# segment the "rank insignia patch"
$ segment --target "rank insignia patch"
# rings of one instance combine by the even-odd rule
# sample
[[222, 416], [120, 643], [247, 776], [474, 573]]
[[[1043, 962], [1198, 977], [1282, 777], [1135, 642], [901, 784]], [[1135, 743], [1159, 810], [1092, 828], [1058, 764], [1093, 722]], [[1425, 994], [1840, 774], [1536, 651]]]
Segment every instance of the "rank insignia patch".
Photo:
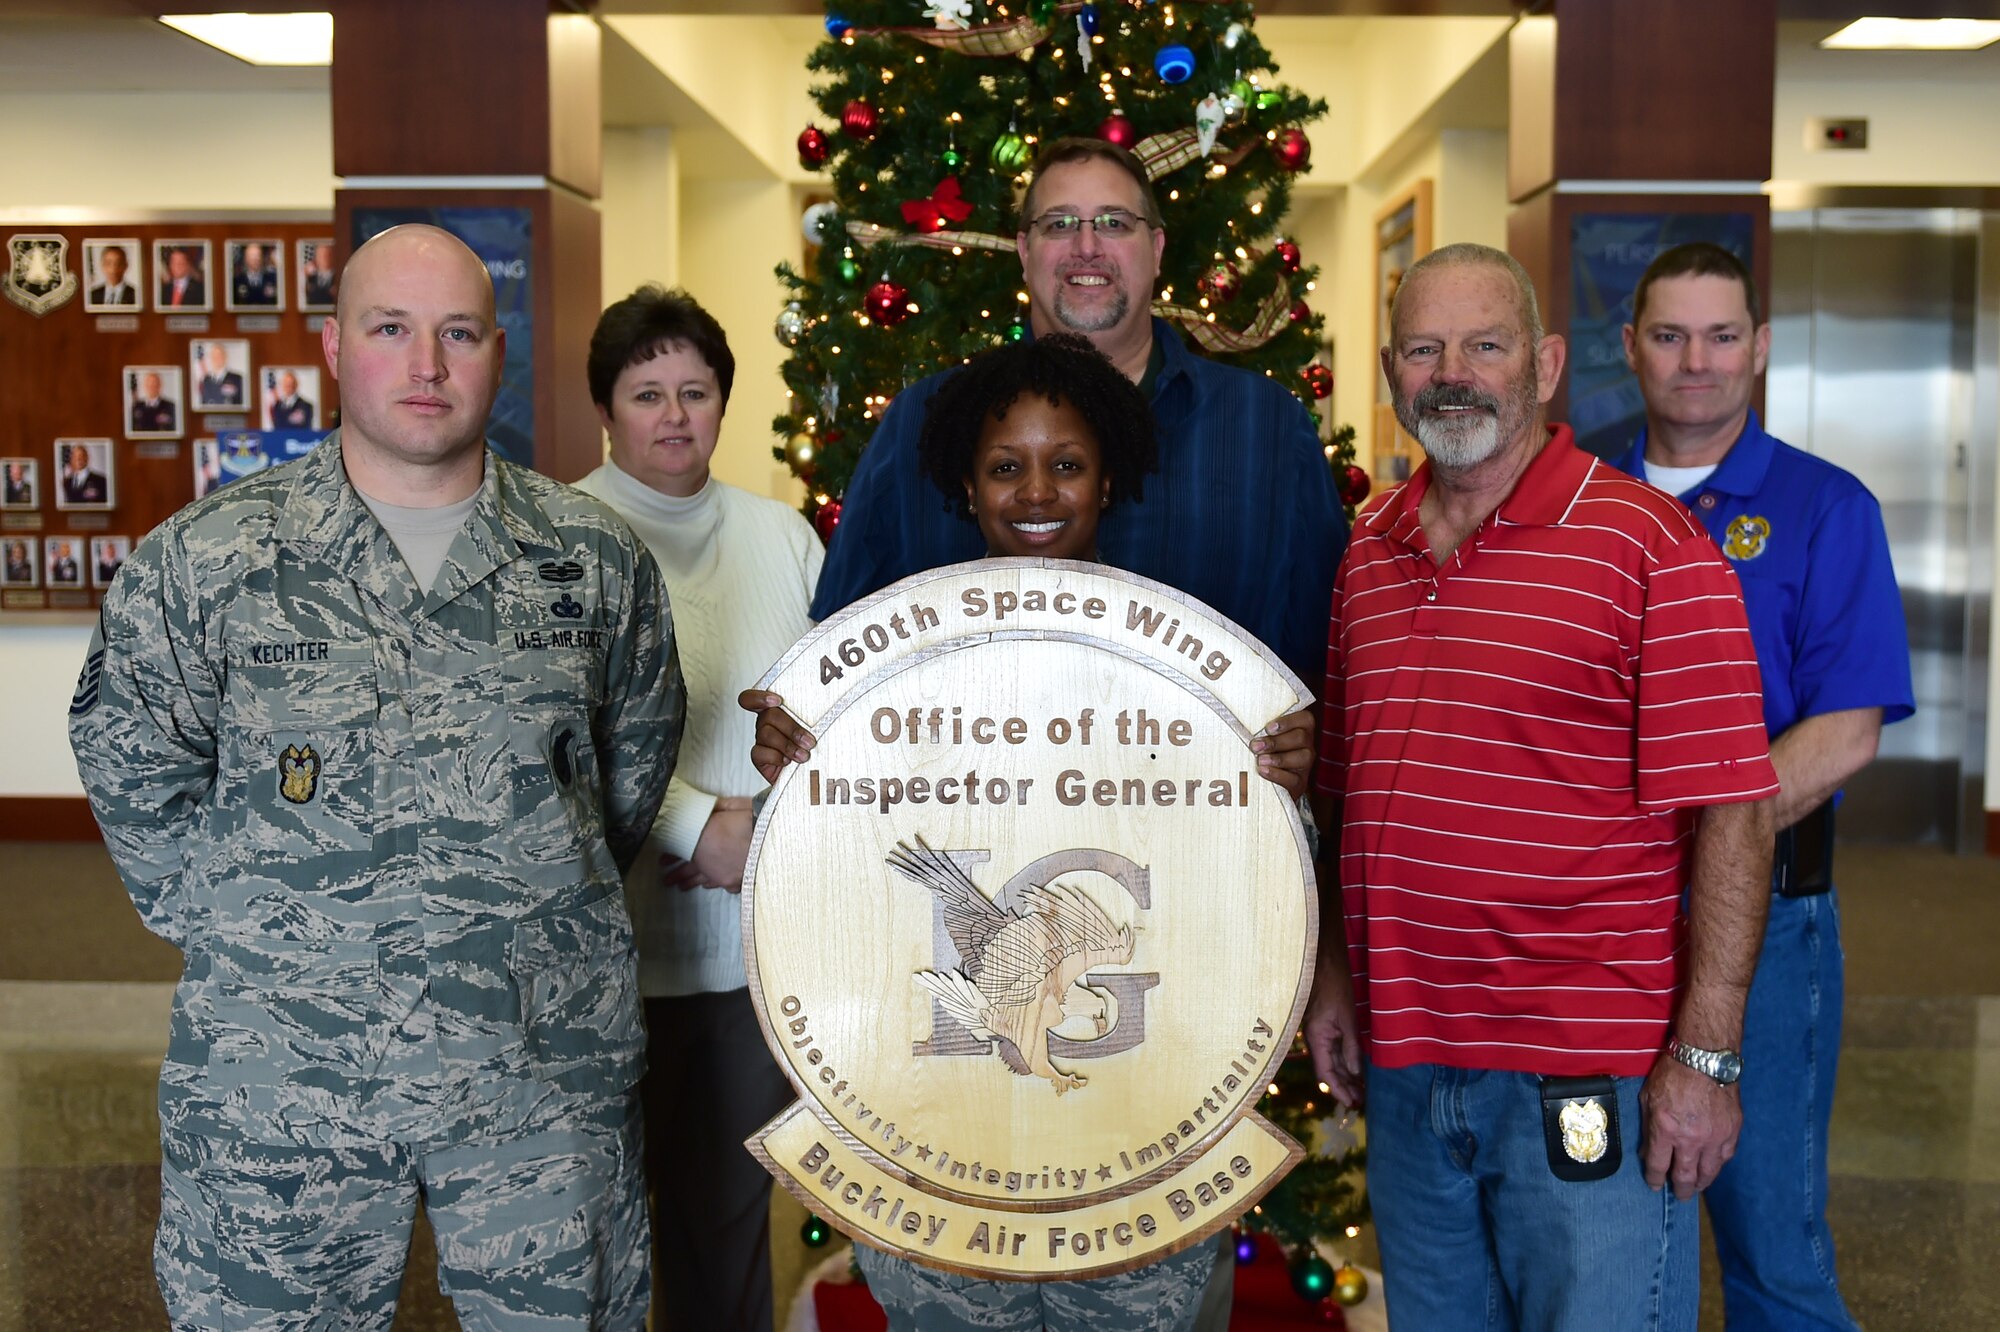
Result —
[[580, 581], [584, 575], [584, 569], [581, 563], [573, 560], [566, 561], [545, 561], [537, 567], [538, 576], [545, 582], [561, 585]]
[[82, 716], [91, 711], [98, 703], [101, 692], [102, 670], [106, 651], [100, 647], [91, 653], [85, 664], [69, 708], [70, 716]]
[[310, 743], [303, 745], [288, 745], [279, 756], [280, 793], [285, 800], [297, 806], [311, 803], [317, 794], [317, 783], [321, 768], [321, 758]]
[[550, 604], [550, 612], [559, 618], [578, 619], [583, 617], [584, 611], [583, 605], [575, 600], [568, 592], [564, 592], [558, 601]]
[[1725, 531], [1724, 553], [1732, 560], [1748, 560], [1756, 558], [1764, 552], [1772, 529], [1769, 521], [1761, 516], [1743, 515], [1733, 520]]

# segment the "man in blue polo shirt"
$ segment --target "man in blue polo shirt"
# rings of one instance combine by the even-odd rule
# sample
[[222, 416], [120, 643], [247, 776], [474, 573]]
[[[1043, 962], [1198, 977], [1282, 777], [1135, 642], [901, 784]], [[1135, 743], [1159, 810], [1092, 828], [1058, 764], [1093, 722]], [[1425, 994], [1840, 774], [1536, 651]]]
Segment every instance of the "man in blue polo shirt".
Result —
[[[1146, 477], [1142, 502], [1113, 507], [1099, 529], [1102, 560], [1192, 594], [1256, 635], [1305, 681], [1322, 677], [1332, 579], [1346, 541], [1346, 524], [1317, 433], [1300, 402], [1270, 377], [1210, 361], [1188, 350], [1173, 327], [1149, 313], [1166, 239], [1150, 180], [1133, 155], [1103, 140], [1072, 138], [1052, 143], [1037, 163], [1016, 243], [1028, 289], [1031, 332], [1083, 334], [1140, 386], [1159, 423], [1159, 474]], [[816, 621], [909, 574], [985, 554], [978, 528], [943, 504], [916, 460], [916, 444], [927, 406], [948, 371], [921, 380], [897, 396], [871, 438], [849, 485], [812, 608]]]
[[1881, 726], [1911, 715], [1913, 702], [1906, 631], [1879, 504], [1853, 475], [1767, 435], [1750, 405], [1755, 378], [1765, 370], [1771, 337], [1752, 278], [1734, 254], [1698, 242], [1669, 249], [1655, 259], [1640, 280], [1623, 343], [1647, 407], [1647, 427], [1618, 465], [1681, 498], [1704, 524], [1739, 575], [1761, 673], [1772, 760], [1781, 781], [1774, 895], [1745, 1018], [1740, 1085], [1744, 1122], [1737, 1153], [1705, 1194], [1721, 1266], [1728, 1329], [1854, 1329], [1837, 1287], [1831, 1237], [1826, 1221], [1827, 1137], [1840, 1041], [1843, 983], [1837, 907], [1831, 887], [1832, 809], [1841, 785], [1875, 756]]

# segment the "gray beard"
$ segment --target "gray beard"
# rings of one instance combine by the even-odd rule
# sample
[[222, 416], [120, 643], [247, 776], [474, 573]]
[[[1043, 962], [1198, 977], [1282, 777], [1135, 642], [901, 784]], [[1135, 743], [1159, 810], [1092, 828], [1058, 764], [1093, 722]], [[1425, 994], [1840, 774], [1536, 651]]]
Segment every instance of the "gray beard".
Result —
[[1069, 288], [1063, 284], [1058, 289], [1054, 304], [1056, 319], [1065, 329], [1080, 333], [1102, 332], [1117, 326], [1124, 320], [1129, 310], [1130, 300], [1122, 290], [1117, 291], [1112, 302], [1090, 315], [1079, 314], [1069, 308], [1066, 299]]
[[1440, 419], [1434, 416], [1421, 418], [1414, 434], [1429, 456], [1437, 465], [1453, 469], [1469, 468], [1487, 460], [1497, 452], [1501, 442], [1499, 418], [1494, 413], [1466, 413], [1467, 420]]

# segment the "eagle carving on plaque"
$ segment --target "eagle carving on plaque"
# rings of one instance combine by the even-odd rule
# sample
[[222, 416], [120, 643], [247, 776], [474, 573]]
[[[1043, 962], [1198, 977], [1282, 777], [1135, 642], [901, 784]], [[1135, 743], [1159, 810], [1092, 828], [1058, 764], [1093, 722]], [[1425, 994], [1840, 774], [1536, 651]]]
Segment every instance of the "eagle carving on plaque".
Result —
[[1131, 926], [1120, 927], [1081, 889], [1052, 881], [1023, 891], [1019, 911], [1004, 911], [979, 891], [954, 861], [919, 841], [916, 850], [901, 842], [887, 861], [898, 873], [930, 890], [942, 903], [945, 928], [960, 955], [961, 967], [950, 971], [918, 971], [915, 980], [939, 1001], [945, 1013], [977, 1039], [995, 1041], [997, 1054], [1016, 1075], [1045, 1077], [1060, 1095], [1088, 1080], [1052, 1064], [1048, 1049], [1049, 1031], [1065, 1022], [1067, 1008], [1093, 1001], [1100, 1034], [1106, 1025], [1102, 997], [1090, 994], [1079, 979], [1096, 965], [1131, 962], [1135, 949]]

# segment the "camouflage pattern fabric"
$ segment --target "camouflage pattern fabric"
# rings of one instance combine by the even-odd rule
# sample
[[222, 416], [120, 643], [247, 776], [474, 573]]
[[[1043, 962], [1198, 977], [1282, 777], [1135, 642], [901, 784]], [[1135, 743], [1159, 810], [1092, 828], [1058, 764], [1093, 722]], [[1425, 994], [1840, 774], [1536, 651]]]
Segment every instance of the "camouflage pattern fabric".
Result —
[[1206, 1241], [1128, 1273], [1080, 1281], [1036, 1283], [999, 1281], [939, 1271], [858, 1243], [856, 1258], [873, 1295], [887, 1313], [890, 1332], [1103, 1332], [1184, 1332], [1191, 1328], [1216, 1255], [1215, 1244]]
[[110, 589], [70, 712], [71, 744], [107, 845], [147, 926], [185, 951], [160, 1089], [162, 1128], [187, 1140], [364, 1151], [504, 1143], [626, 1114], [644, 1060], [634, 952], [620, 878], [653, 822], [677, 754], [685, 699], [658, 567], [620, 520], [595, 500], [488, 454], [479, 498], [428, 593], [417, 588], [393, 543], [345, 478], [338, 431], [304, 459], [226, 488], [178, 513], [141, 543]]
[[385, 1332], [392, 1326], [419, 1185], [439, 1252], [438, 1278], [466, 1332], [526, 1332], [531, 1329], [643, 1329], [650, 1292], [648, 1215], [637, 1169], [640, 1144], [636, 1119], [617, 1124], [609, 1106], [601, 1124], [577, 1124], [492, 1145], [478, 1144], [428, 1151], [392, 1144], [371, 1148], [305, 1148], [203, 1138], [163, 1131], [163, 1207], [155, 1254], [170, 1315], [175, 1328], [253, 1332], [323, 1328], [330, 1332]]

